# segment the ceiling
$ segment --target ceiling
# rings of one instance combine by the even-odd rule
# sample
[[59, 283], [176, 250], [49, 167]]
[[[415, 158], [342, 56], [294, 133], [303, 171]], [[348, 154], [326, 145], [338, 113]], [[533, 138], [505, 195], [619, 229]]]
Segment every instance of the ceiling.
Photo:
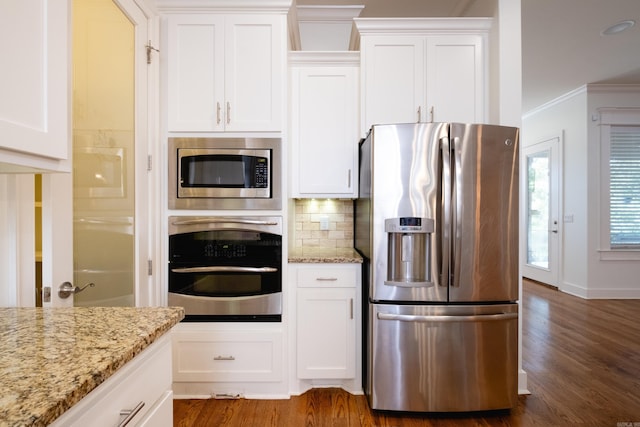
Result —
[[[640, 0], [521, 0], [522, 22], [523, 113], [524, 113], [588, 83], [640, 84]], [[492, 16], [497, 0], [297, 0], [297, 5], [365, 5], [360, 17], [481, 16]], [[623, 33], [607, 36], [600, 35], [604, 29], [623, 20], [636, 20], [636, 25]]]

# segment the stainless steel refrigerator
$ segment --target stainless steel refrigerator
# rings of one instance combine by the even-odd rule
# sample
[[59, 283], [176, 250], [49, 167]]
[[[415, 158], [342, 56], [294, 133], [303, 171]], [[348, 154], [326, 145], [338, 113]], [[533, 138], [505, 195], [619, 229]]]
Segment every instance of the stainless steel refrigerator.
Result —
[[355, 205], [355, 247], [364, 257], [363, 270], [365, 300], [364, 389], [372, 409], [429, 412], [477, 411], [512, 408], [517, 402], [518, 326], [518, 216], [519, 132], [517, 128], [477, 124], [441, 123], [374, 125], [366, 139], [360, 143], [360, 193]]

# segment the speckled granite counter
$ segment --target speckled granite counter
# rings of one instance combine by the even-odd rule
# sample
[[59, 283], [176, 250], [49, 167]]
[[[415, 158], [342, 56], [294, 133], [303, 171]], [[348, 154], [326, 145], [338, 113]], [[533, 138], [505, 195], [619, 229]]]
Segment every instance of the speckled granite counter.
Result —
[[45, 426], [53, 421], [175, 325], [184, 317], [184, 309], [172, 307], [141, 308], [123, 307], [97, 307], [93, 308], [0, 308], [0, 426]]
[[289, 251], [288, 260], [289, 263], [362, 263], [362, 258], [353, 248], [333, 248], [311, 247], [305, 247], [301, 248], [296, 248]]

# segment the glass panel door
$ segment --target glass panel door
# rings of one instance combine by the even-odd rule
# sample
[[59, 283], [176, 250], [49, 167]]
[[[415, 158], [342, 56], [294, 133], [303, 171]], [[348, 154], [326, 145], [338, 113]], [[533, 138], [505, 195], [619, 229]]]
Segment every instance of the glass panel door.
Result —
[[549, 169], [550, 157], [550, 153], [548, 149], [528, 156], [527, 157], [527, 250], [526, 254], [527, 264], [543, 268], [548, 270], [549, 264], [549, 235], [548, 231], [549, 227], [550, 209], [550, 173]]
[[559, 246], [559, 238], [560, 228], [558, 219], [559, 213], [559, 137], [524, 148], [524, 170], [526, 175], [524, 179], [525, 191], [525, 221], [526, 233], [524, 233], [525, 244], [525, 264], [522, 269], [524, 276], [554, 286], [558, 286]]
[[135, 197], [134, 169], [135, 151], [135, 99], [134, 95], [135, 61], [134, 52], [135, 26], [113, 0], [73, 0], [73, 159], [73, 204], [74, 284], [81, 287], [92, 282], [96, 285], [74, 295], [75, 306], [133, 306], [135, 302], [135, 238]]

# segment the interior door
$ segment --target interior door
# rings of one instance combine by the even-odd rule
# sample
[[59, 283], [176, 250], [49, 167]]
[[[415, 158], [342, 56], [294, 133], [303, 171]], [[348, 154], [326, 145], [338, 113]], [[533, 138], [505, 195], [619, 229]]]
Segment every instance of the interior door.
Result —
[[[42, 186], [42, 203], [43, 219], [42, 238], [43, 284], [50, 287], [50, 303], [45, 296], [43, 305], [62, 306], [78, 305], [91, 306], [132, 306], [137, 304], [136, 286], [147, 274], [146, 264], [148, 259], [147, 230], [135, 224], [147, 224], [148, 210], [147, 170], [135, 164], [146, 164], [147, 151], [146, 100], [148, 26], [146, 14], [131, 0], [73, 0], [73, 174], [44, 174]], [[58, 292], [65, 281], [71, 292]]]
[[525, 230], [522, 234], [524, 238], [524, 264], [522, 268], [522, 276], [553, 286], [558, 287], [559, 274], [560, 238], [562, 229], [560, 221], [560, 190], [561, 140], [558, 136], [525, 148], [524, 152], [522, 169], [525, 174], [522, 180], [525, 187], [522, 193], [525, 199]]

